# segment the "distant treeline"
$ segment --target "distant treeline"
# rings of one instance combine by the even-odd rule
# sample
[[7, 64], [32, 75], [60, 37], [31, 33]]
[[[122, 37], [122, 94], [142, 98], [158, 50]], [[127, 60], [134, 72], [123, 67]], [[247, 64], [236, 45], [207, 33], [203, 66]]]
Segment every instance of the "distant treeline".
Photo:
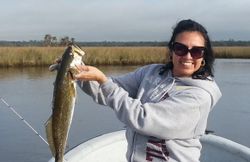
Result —
[[[74, 42], [80, 46], [91, 47], [99, 47], [97, 46], [104, 47], [120, 46], [124, 47], [129, 46], [131, 47], [140, 46], [164, 47], [167, 46], [168, 42], [164, 41], [131, 41], [127, 42], [113, 41], [106, 41], [86, 42], [78, 42], [76, 41]], [[33, 40], [29, 41], [0, 41], [0, 45], [1, 47], [5, 47], [8, 46], [8, 47], [12, 46], [16, 47], [29, 46], [37, 46], [39, 47], [48, 46], [43, 40], [40, 41], [36, 40]], [[212, 41], [212, 45], [215, 46], [250, 46], [250, 41], [239, 41], [231, 40], [228, 40], [224, 41]], [[59, 44], [53, 44], [49, 46], [66, 46], [65, 45]]]

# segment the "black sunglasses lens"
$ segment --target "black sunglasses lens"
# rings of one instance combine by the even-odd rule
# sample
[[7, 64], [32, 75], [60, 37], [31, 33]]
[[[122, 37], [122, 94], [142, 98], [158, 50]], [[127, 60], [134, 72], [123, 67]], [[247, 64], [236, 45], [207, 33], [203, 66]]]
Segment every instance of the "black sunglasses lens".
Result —
[[204, 52], [204, 48], [200, 47], [193, 47], [190, 51], [192, 57], [197, 59], [203, 57]]
[[179, 56], [183, 56], [187, 54], [188, 52], [188, 48], [186, 46], [176, 42], [176, 43], [173, 44], [173, 50], [175, 54]]

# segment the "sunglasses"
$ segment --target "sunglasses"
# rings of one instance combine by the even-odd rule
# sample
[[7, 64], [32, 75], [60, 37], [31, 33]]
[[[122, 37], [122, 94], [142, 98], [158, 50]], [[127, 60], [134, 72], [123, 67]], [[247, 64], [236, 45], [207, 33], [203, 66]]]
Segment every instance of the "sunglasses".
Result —
[[202, 58], [204, 54], [206, 48], [205, 47], [201, 47], [195, 46], [190, 49], [189, 50], [187, 46], [183, 44], [178, 42], [174, 42], [172, 46], [172, 49], [175, 54], [179, 56], [184, 56], [188, 54], [188, 52], [191, 54], [192, 58], [197, 59]]

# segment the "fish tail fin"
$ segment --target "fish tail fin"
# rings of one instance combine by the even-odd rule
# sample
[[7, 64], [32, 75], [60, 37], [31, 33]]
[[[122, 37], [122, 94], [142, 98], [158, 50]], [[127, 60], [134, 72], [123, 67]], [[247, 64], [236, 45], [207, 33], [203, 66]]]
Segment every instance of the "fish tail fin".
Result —
[[50, 117], [46, 122], [45, 124], [46, 134], [50, 149], [53, 156], [55, 157], [55, 149], [53, 136], [52, 131], [52, 117]]

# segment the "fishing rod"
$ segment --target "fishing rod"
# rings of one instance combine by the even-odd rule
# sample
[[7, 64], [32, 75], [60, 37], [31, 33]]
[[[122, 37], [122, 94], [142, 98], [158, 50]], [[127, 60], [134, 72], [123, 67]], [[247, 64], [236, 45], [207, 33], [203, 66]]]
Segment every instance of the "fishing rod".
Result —
[[1, 96], [1, 101], [16, 115], [21, 121], [25, 123], [25, 125], [29, 127], [42, 141], [48, 145], [49, 145], [47, 141], [32, 127], [19, 113], [15, 110], [13, 106], [9, 105]]

